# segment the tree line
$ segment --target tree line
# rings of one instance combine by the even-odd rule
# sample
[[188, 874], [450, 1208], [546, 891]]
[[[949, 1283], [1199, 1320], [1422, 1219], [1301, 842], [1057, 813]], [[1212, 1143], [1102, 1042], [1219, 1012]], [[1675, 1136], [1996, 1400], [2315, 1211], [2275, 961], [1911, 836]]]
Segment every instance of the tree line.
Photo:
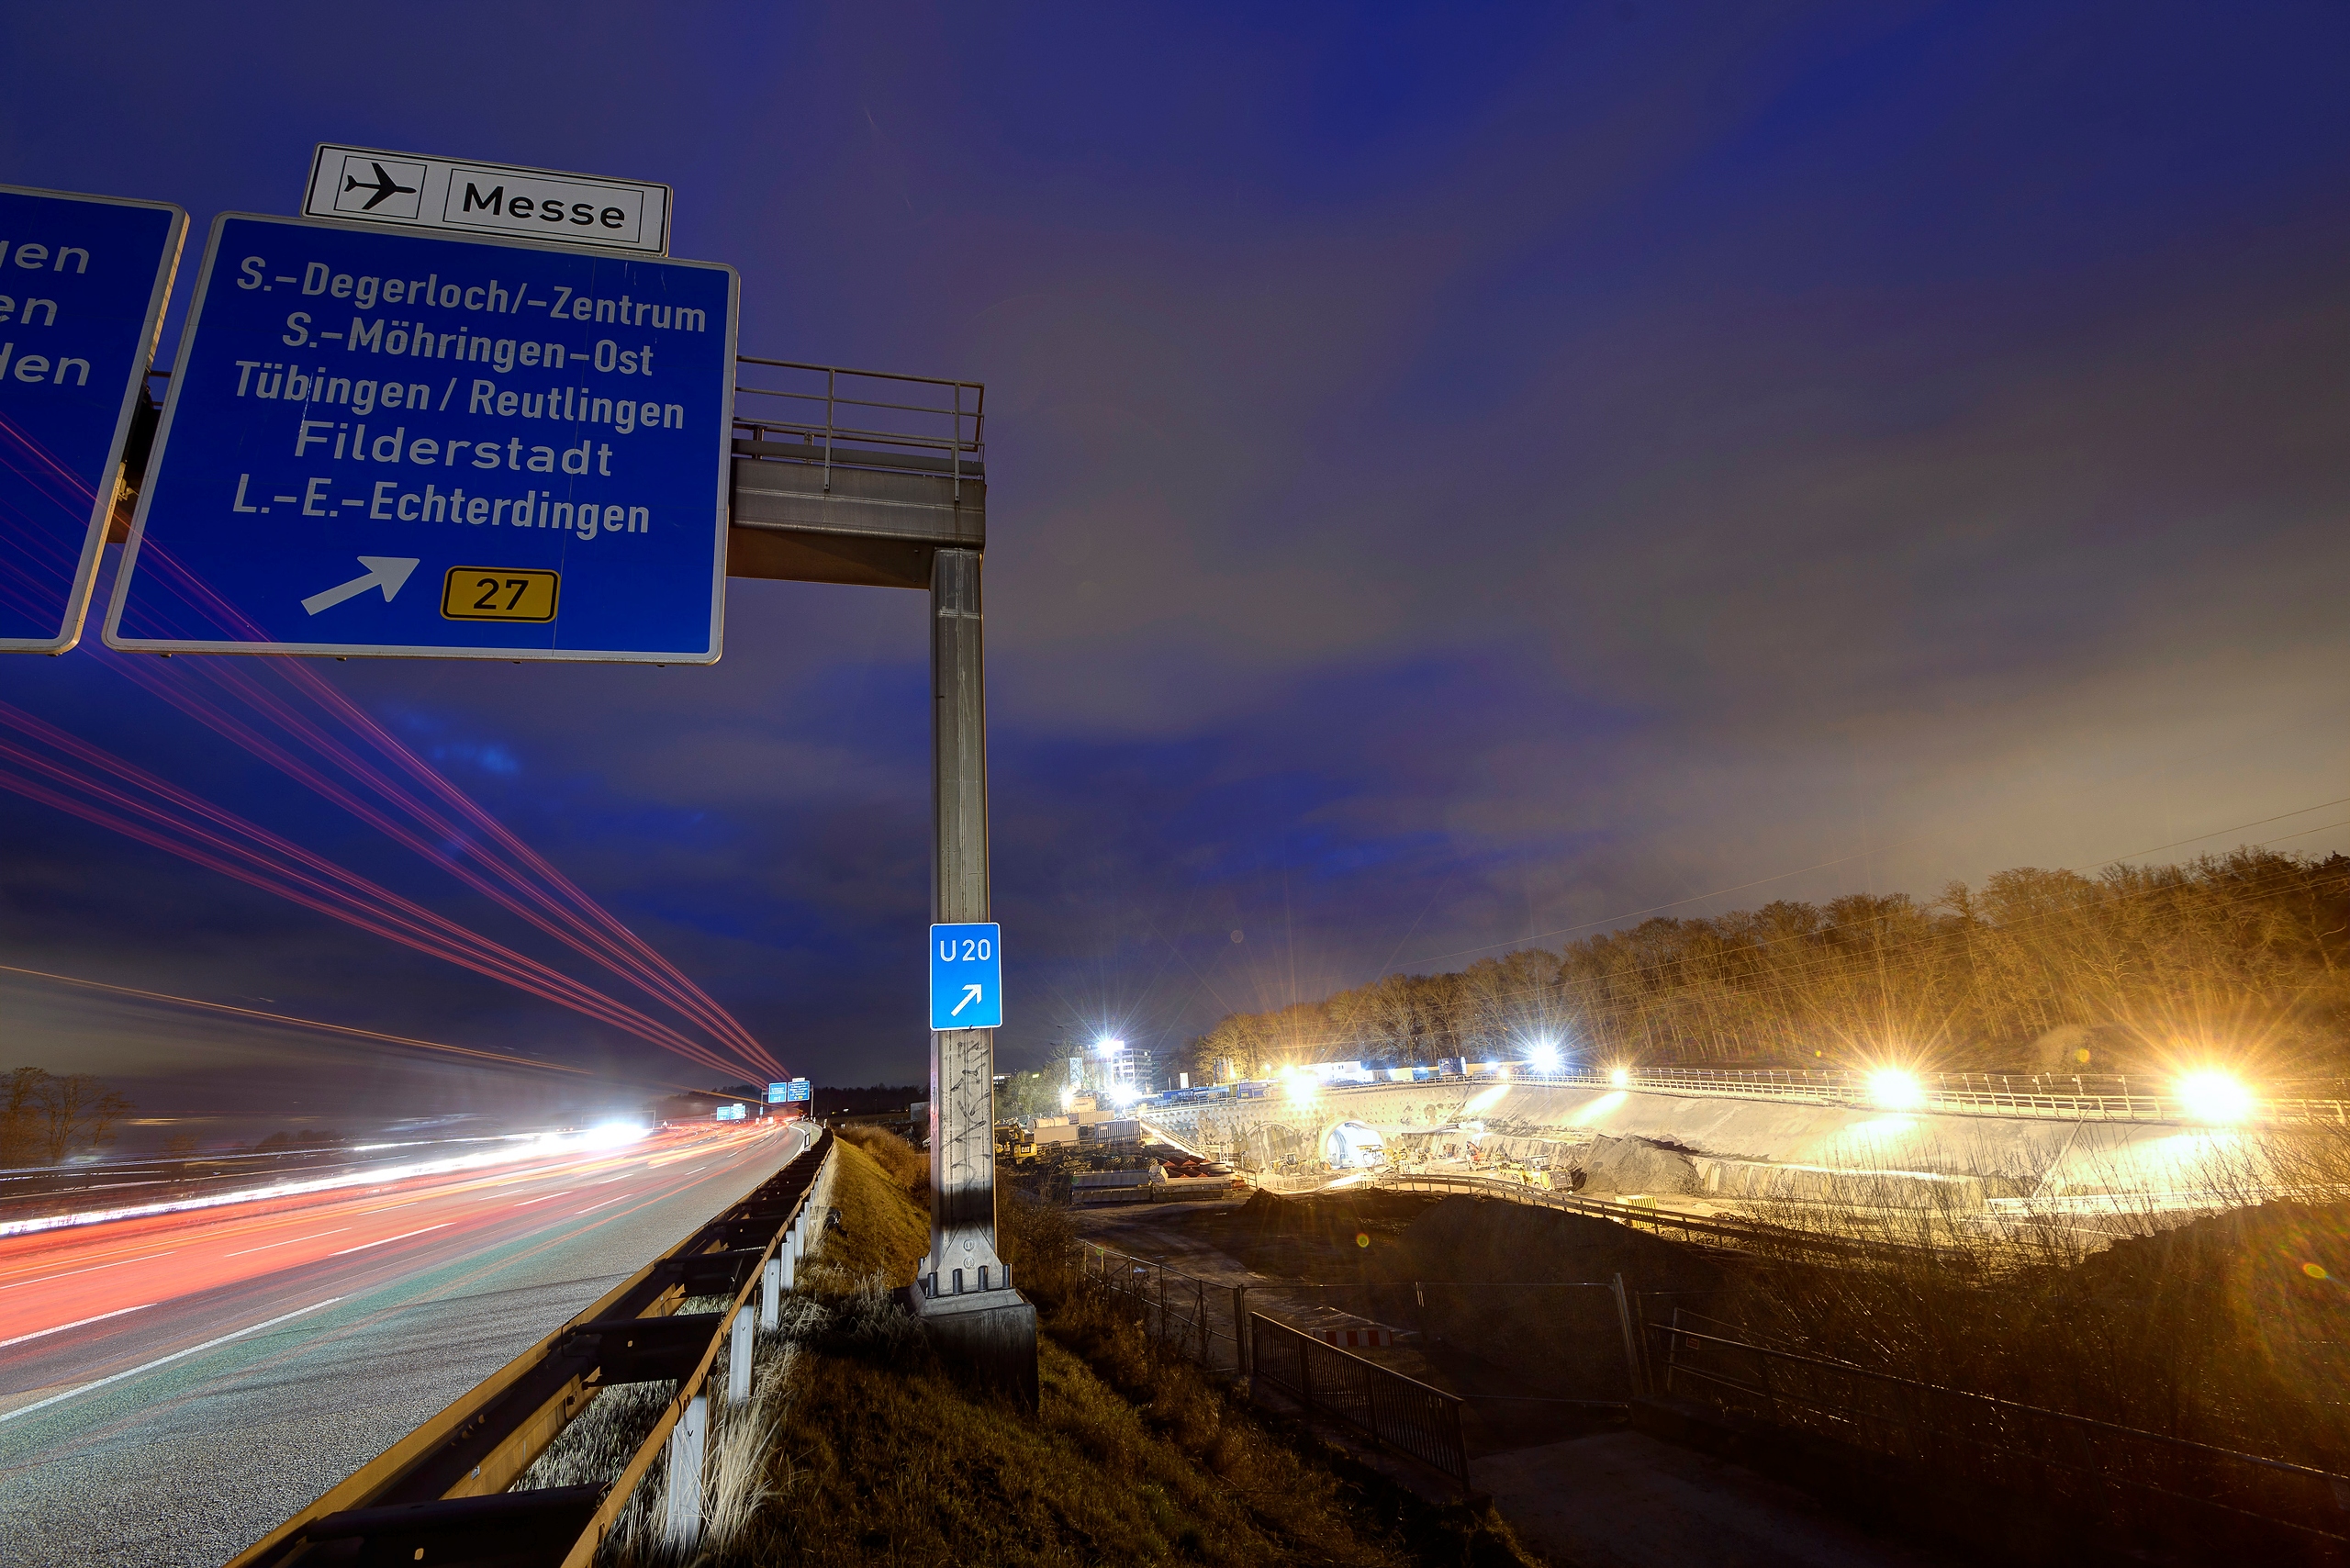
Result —
[[1818, 904], [1786, 900], [1709, 918], [1656, 918], [1550, 950], [1528, 948], [1441, 974], [1399, 975], [1275, 1011], [1230, 1014], [1185, 1047], [1177, 1064], [1200, 1082], [1220, 1058], [1244, 1077], [1292, 1063], [1353, 1058], [1390, 1065], [1454, 1057], [1516, 1060], [1550, 1041], [1583, 1065], [1859, 1066], [1892, 1059], [1942, 1070], [2021, 1072], [2139, 1072], [2211, 1057], [2273, 1078], [2350, 1071], [2350, 857], [2312, 857], [2246, 849], [2170, 867], [2115, 867], [2095, 875], [2029, 868], [1999, 872], [1975, 888], [1953, 881], [1932, 900], [1855, 892]]
[[111, 1138], [114, 1127], [135, 1108], [128, 1099], [90, 1074], [56, 1075], [38, 1067], [17, 1067], [0, 1077], [0, 1169], [59, 1163], [73, 1153], [95, 1148]]

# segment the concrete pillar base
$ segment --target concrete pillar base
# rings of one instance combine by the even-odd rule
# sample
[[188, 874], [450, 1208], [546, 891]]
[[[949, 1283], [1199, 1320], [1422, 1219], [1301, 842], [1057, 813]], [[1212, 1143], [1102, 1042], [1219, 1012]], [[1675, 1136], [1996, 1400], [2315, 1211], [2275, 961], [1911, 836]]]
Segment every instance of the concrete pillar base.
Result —
[[990, 1389], [1013, 1396], [1027, 1410], [1035, 1412], [1038, 1400], [1037, 1316], [1035, 1307], [1012, 1288], [927, 1298], [916, 1288], [908, 1294], [926, 1335], [949, 1364]]

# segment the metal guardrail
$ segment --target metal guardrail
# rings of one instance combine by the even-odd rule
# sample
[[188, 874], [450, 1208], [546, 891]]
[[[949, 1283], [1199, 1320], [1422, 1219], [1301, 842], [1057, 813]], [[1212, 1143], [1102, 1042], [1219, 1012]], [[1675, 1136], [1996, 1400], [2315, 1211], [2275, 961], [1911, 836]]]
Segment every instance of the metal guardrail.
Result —
[[958, 496], [961, 479], [984, 477], [984, 386], [979, 383], [853, 369], [738, 355], [735, 416], [737, 455], [822, 465], [826, 491], [834, 467], [918, 468], [948, 476]]
[[[2305, 1540], [2350, 1547], [2350, 1475], [2252, 1454], [1751, 1342], [1735, 1325], [1718, 1323], [1676, 1306], [1671, 1322], [1645, 1321], [1657, 1383], [1667, 1396], [1691, 1391], [1718, 1405], [1776, 1426], [1801, 1429], [1941, 1472], [1962, 1472], [2016, 1494], [2061, 1506], [2067, 1513], [2113, 1511], [2126, 1494], [2187, 1505], [2223, 1534], [2245, 1521], [2259, 1521]], [[2117, 1527], [2128, 1522], [2126, 1507], [2106, 1521]], [[1653, 1346], [1664, 1347], [1659, 1370]], [[1722, 1331], [1700, 1332], [1697, 1322]]]
[[1459, 1398], [1254, 1312], [1248, 1315], [1248, 1364], [1252, 1396], [1264, 1388], [1275, 1389], [1310, 1412], [1323, 1415], [1449, 1477], [1465, 1492], [1470, 1488]]
[[[228, 1568], [280, 1568], [331, 1562], [493, 1562], [507, 1568], [586, 1568], [666, 1443], [672, 1473], [701, 1473], [708, 1406], [705, 1386], [722, 1345], [731, 1339], [729, 1399], [748, 1398], [755, 1291], [760, 1322], [774, 1325], [836, 1146], [829, 1128], [781, 1170], [231, 1561]], [[606, 1387], [666, 1379], [678, 1384], [658, 1421], [610, 1485], [507, 1490]], [[669, 1539], [689, 1544], [699, 1532], [700, 1488], [671, 1486]], [[720, 1312], [677, 1315], [684, 1300], [714, 1294], [733, 1298]]]
[[1965, 1266], [1962, 1259], [1927, 1248], [1882, 1238], [1859, 1239], [1762, 1224], [1582, 1197], [1495, 1177], [1382, 1173], [1373, 1184], [1390, 1190], [1467, 1193], [1604, 1219], [1722, 1252], [1785, 1255], [1796, 1252], [1836, 1258], [1881, 1260], [1913, 1256], [1945, 1270]]
[[[2132, 1087], [2127, 1078], [2092, 1079], [1969, 1073], [1917, 1074], [1918, 1100], [1897, 1109], [1915, 1112], [2086, 1121], [2201, 1124], [2175, 1093]], [[1695, 1069], [1615, 1072], [1545, 1072], [1512, 1064], [1507, 1072], [1421, 1081], [1472, 1089], [1478, 1084], [1530, 1084], [1820, 1104], [1871, 1110], [1896, 1109], [1880, 1103], [1864, 1075], [1837, 1071], [1745, 1071]], [[2251, 1123], [2350, 1125], [2350, 1098], [2333, 1096], [2256, 1096], [2244, 1120]], [[1401, 1083], [1336, 1086], [1329, 1092], [1404, 1087]]]

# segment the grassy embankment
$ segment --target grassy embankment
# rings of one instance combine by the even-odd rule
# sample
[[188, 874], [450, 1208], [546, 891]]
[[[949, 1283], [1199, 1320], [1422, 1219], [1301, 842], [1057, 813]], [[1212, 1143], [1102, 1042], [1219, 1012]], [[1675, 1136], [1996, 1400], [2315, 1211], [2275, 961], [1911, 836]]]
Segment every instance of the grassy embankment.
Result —
[[720, 1560], [772, 1563], [1234, 1564], [1501, 1564], [1528, 1562], [1491, 1515], [1425, 1503], [1299, 1432], [1269, 1424], [1228, 1397], [1187, 1363], [1157, 1355], [1141, 1334], [1077, 1286], [1066, 1217], [1005, 1193], [1003, 1236], [1015, 1277], [1040, 1308], [1040, 1408], [1035, 1417], [968, 1386], [937, 1361], [887, 1294], [910, 1281], [928, 1238], [921, 1155], [889, 1135], [860, 1131], [843, 1148], [834, 1196], [843, 1221], [809, 1268], [802, 1285], [822, 1308], [823, 1324], [801, 1341], [767, 1478], [771, 1493]]

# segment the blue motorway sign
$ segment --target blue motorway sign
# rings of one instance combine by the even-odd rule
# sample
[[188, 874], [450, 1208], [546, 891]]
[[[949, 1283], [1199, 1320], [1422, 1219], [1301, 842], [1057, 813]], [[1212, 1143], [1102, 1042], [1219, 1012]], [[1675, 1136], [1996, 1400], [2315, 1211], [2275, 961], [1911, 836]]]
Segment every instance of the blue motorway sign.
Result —
[[771, 1103], [786, 1103], [806, 1102], [811, 1099], [811, 1081], [803, 1077], [781, 1082], [770, 1082], [767, 1087], [767, 1101]]
[[117, 476], [184, 241], [187, 214], [173, 205], [0, 186], [0, 650], [60, 653], [77, 643], [114, 499]]
[[1001, 984], [1000, 925], [993, 923], [932, 924], [930, 964], [931, 1029], [937, 1030], [1002, 1027], [1003, 1014]]
[[105, 633], [116, 649], [708, 663], [720, 653], [738, 276], [724, 265], [477, 238], [450, 239], [332, 222], [228, 214], [215, 221]]

